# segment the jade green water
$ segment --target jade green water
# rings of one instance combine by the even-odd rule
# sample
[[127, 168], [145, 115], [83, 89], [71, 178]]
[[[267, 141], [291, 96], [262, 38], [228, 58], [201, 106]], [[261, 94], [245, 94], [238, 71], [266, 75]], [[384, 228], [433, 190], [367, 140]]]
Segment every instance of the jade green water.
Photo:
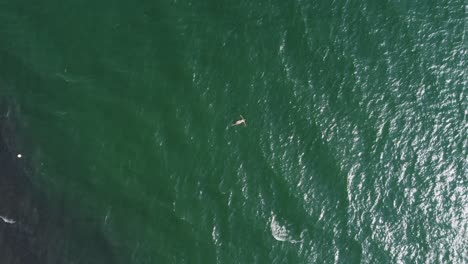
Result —
[[[51, 234], [51, 243], [45, 246], [59, 263], [468, 263], [468, 144], [467, 1], [326, 1], [322, 0], [270, 1], [87, 1], [0, 1], [0, 95], [11, 101], [19, 117], [22, 154], [34, 171], [28, 176], [59, 224], [69, 231], [67, 235]], [[242, 115], [247, 119], [247, 126], [229, 127]]]

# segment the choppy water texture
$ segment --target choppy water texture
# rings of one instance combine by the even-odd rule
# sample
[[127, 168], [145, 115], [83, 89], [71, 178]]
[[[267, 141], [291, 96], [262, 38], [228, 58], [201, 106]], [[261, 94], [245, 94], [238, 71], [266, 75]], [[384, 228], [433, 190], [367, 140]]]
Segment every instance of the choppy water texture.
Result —
[[[55, 238], [31, 251], [37, 258], [62, 263], [250, 263], [468, 263], [468, 193], [467, 2], [462, 0], [432, 1], [326, 1], [322, 0], [270, 1], [175, 0], [171, 1], [22, 1], [0, 0], [0, 95], [9, 102], [9, 113], [16, 113], [19, 130], [10, 153], [22, 153], [29, 168], [27, 177], [44, 201], [50, 220], [63, 230], [45, 237]], [[229, 127], [241, 114], [247, 118], [247, 126]]]

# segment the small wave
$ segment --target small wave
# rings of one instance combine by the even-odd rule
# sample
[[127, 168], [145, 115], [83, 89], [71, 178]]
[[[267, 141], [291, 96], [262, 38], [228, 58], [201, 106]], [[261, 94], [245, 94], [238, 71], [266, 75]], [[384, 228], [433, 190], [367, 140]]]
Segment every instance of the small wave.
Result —
[[15, 220], [11, 219], [1, 216], [0, 215], [0, 219], [4, 221], [5, 223], [10, 224], [15, 224], [16, 222]]
[[[271, 228], [272, 235], [277, 241], [294, 243], [298, 243], [303, 242], [303, 239], [299, 240], [293, 238], [290, 231], [288, 230], [287, 225], [283, 225], [279, 223], [276, 219], [276, 215], [272, 214], [270, 226]], [[301, 232], [301, 236], [302, 238], [302, 234]]]
[[56, 73], [56, 77], [57, 77], [64, 81], [68, 83], [87, 83], [91, 81], [92, 79], [88, 77], [80, 76], [74, 76], [65, 72], [66, 73]]

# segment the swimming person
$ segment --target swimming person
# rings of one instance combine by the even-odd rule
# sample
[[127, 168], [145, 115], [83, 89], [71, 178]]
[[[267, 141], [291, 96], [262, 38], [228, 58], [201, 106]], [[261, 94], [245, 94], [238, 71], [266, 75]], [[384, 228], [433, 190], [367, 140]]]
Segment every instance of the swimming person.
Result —
[[245, 126], [246, 126], [246, 122], [245, 118], [241, 115], [240, 114], [241, 119], [237, 121], [233, 124], [230, 125], [233, 126], [237, 126], [243, 124]]

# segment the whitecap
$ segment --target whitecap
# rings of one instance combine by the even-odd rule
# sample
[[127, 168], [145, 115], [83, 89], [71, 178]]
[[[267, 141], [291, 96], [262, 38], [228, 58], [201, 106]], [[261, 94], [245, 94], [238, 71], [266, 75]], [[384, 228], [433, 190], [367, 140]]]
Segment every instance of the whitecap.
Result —
[[277, 221], [276, 216], [274, 213], [272, 213], [270, 225], [272, 235], [277, 241], [295, 243], [303, 242], [303, 240], [298, 240], [293, 238], [290, 231], [288, 229], [286, 224], [282, 224]]
[[7, 218], [7, 217], [0, 216], [0, 219], [4, 221], [5, 223], [10, 224], [15, 224], [16, 222], [15, 220]]

